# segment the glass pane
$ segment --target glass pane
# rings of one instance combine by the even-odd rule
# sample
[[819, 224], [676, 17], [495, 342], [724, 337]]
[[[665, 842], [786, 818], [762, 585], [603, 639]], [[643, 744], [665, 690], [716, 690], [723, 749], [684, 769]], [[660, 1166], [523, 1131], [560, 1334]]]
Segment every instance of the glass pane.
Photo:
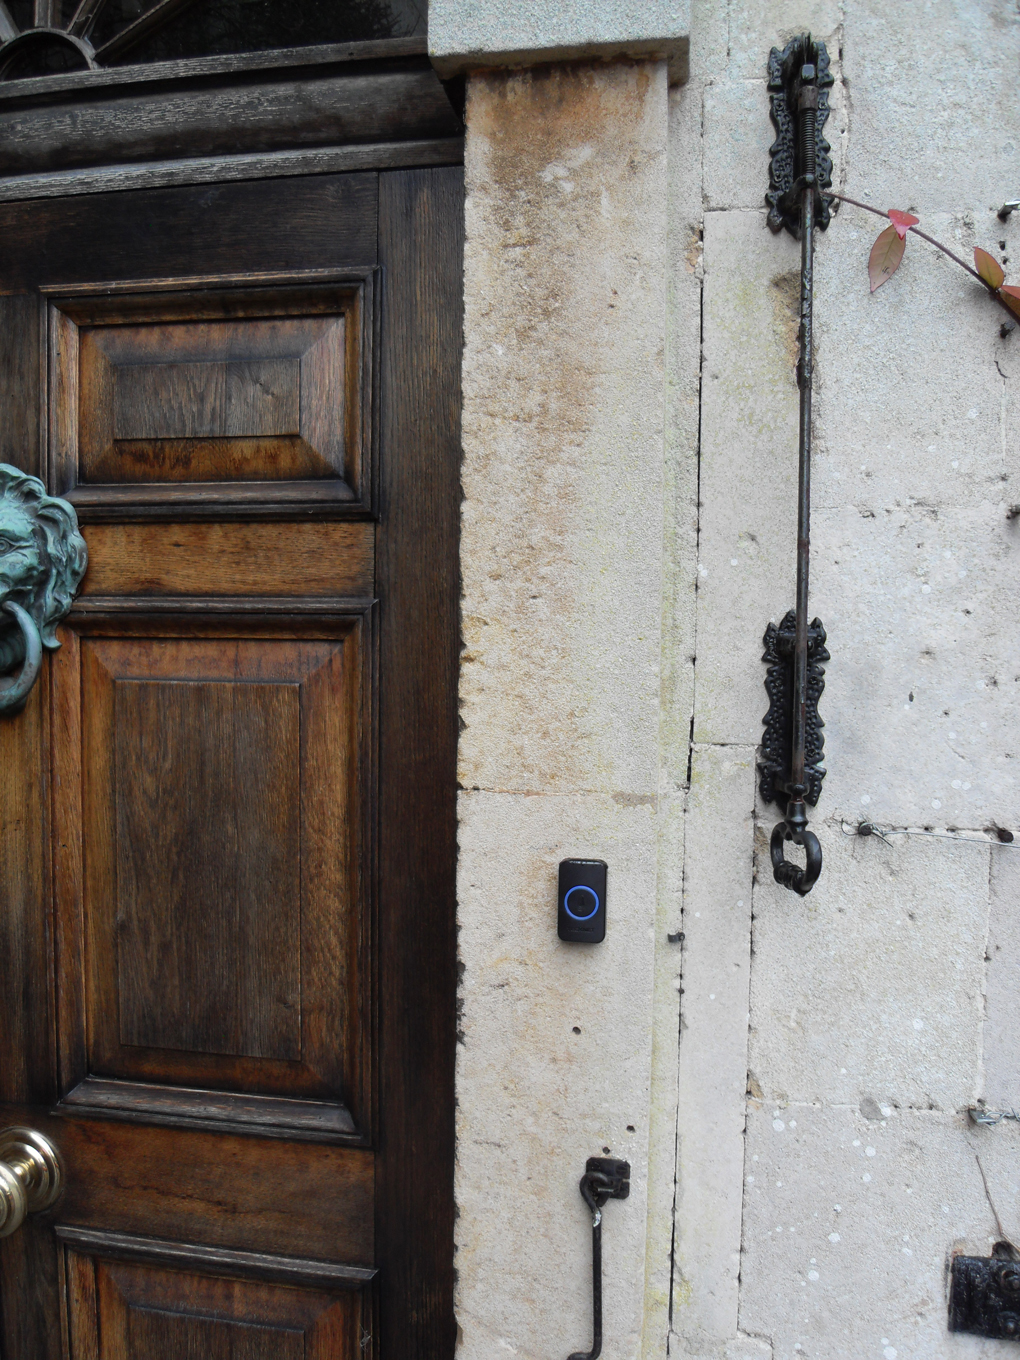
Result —
[[[427, 0], [304, 0], [299, 6], [287, 0], [208, 0], [190, 7], [115, 61], [120, 65], [299, 46], [384, 39], [420, 35], [426, 33]], [[123, 29], [128, 20], [152, 6], [144, 0], [110, 0], [91, 38], [96, 48]]]

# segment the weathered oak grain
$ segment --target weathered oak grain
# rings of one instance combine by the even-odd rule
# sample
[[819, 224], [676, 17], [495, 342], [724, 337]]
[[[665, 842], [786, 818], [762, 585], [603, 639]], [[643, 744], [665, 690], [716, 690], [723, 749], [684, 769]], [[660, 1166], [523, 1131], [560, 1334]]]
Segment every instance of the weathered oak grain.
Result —
[[270, 523], [104, 524], [87, 525], [83, 530], [90, 553], [90, 565], [83, 584], [83, 597], [124, 595], [145, 596], [368, 596], [374, 592], [374, 525], [367, 523], [309, 523], [282, 525]]

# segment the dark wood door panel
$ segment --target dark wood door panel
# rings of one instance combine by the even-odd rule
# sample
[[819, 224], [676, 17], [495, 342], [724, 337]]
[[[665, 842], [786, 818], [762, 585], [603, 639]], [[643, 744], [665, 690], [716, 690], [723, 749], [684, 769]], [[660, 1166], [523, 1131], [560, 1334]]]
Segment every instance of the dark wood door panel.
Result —
[[371, 784], [371, 650], [361, 617], [318, 622], [319, 637], [293, 636], [287, 624], [236, 627], [224, 638], [214, 623], [168, 620], [146, 635], [103, 636], [103, 623], [84, 621], [85, 637], [69, 627], [53, 669], [54, 711], [65, 715], [66, 742], [56, 751], [54, 818], [61, 836], [58, 989], [62, 1092], [73, 1104], [179, 1122], [197, 1120], [311, 1134], [366, 1135], [368, 1126], [370, 959], [367, 791]]
[[331, 508], [338, 513], [363, 512], [371, 507], [376, 278], [369, 268], [342, 282], [279, 286], [125, 290], [53, 298], [48, 309], [50, 457], [58, 489], [87, 515], [126, 518], [139, 514], [179, 520], [188, 511], [295, 513], [295, 508]]
[[362, 1293], [349, 1291], [337, 1295], [309, 1289], [212, 1276], [151, 1265], [107, 1260], [67, 1249], [69, 1360], [360, 1360], [371, 1355], [370, 1313]]
[[93, 524], [83, 527], [90, 558], [81, 597], [185, 597], [214, 599], [226, 597], [290, 597], [295, 603], [312, 598], [366, 599], [374, 594], [375, 525], [368, 523], [323, 523], [314, 521], [283, 525], [268, 523]]
[[0, 238], [3, 242], [2, 285], [7, 292], [111, 280], [189, 279], [220, 274], [235, 276], [375, 265], [377, 252], [377, 174], [362, 173], [141, 191], [67, 199], [0, 204]]
[[414, 62], [377, 63], [372, 71], [299, 69], [284, 76], [268, 72], [245, 89], [210, 75], [185, 85], [165, 80], [140, 91], [108, 89], [105, 98], [95, 100], [51, 90], [49, 101], [36, 86], [33, 99], [9, 109], [9, 99], [0, 101], [0, 174], [32, 174], [47, 169], [180, 158], [183, 147], [191, 157], [309, 147], [458, 137], [463, 128], [428, 61], [423, 56]]
[[[250, 1355], [363, 1358], [367, 1332], [383, 1358], [452, 1356], [454, 932], [458, 448], [462, 178], [456, 168], [52, 200], [0, 208], [0, 394], [9, 405], [0, 450], [55, 482], [53, 403], [94, 402], [107, 422], [75, 477], [91, 560], [84, 590], [23, 714], [0, 727], [0, 979], [6, 1004], [0, 1008], [0, 1122], [33, 1124], [56, 1141], [67, 1167], [64, 1198], [0, 1246], [0, 1353], [4, 1360], [104, 1360], [104, 1356]], [[162, 476], [187, 443], [188, 479], [202, 458], [226, 459], [226, 442], [301, 439], [320, 453], [333, 447], [355, 389], [373, 438], [357, 442], [373, 494], [339, 508], [307, 491], [339, 479], [314, 475], [242, 481], [98, 481], [111, 447], [135, 460], [130, 477]], [[304, 411], [295, 394], [311, 331], [327, 318], [328, 377], [301, 387], [336, 396], [340, 320], [345, 350], [342, 409]], [[373, 287], [373, 332], [356, 381], [349, 370], [350, 310], [334, 305], [341, 291]], [[92, 395], [79, 363], [53, 363], [54, 313], [103, 350]], [[292, 299], [332, 287], [329, 307]], [[127, 376], [111, 397], [103, 363]], [[266, 450], [240, 449], [239, 476]], [[275, 1289], [292, 1311], [265, 1313]], [[344, 481], [352, 445], [344, 422]]]
[[45, 1218], [49, 1226], [67, 1224], [100, 1231], [126, 1233], [237, 1250], [313, 1258], [371, 1268], [374, 1263], [374, 1156], [370, 1150], [137, 1124], [79, 1117], [46, 1115], [36, 1108], [0, 1107], [4, 1124], [30, 1124], [46, 1134], [58, 1148], [65, 1166], [67, 1191]]

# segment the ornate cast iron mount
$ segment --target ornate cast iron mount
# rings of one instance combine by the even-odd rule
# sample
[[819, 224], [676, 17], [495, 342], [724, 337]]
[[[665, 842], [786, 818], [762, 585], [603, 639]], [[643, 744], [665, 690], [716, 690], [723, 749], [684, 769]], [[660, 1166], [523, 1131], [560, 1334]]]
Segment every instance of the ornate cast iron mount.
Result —
[[69, 502], [47, 495], [42, 482], [10, 465], [0, 464], [0, 675], [0, 713], [16, 714], [23, 708], [40, 670], [43, 647], [52, 651], [59, 646], [54, 629], [69, 611], [87, 566], [87, 548], [78, 530], [76, 513]]
[[[831, 183], [831, 163], [821, 130], [828, 113], [827, 88], [833, 83], [825, 46], [804, 35], [792, 40], [782, 53], [773, 47], [769, 60], [770, 113], [779, 135], [770, 152], [769, 224], [776, 233], [785, 225], [801, 243], [800, 323], [797, 380], [800, 393], [797, 562], [796, 605], [777, 630], [771, 625], [765, 636], [765, 661], [770, 664], [766, 685], [771, 707], [766, 717], [761, 787], [763, 797], [784, 807], [784, 818], [772, 831], [770, 850], [775, 881], [803, 896], [809, 892], [821, 873], [822, 855], [817, 837], [808, 828], [806, 805], [816, 803], [824, 773], [818, 765], [822, 749], [821, 724], [816, 705], [824, 684], [819, 662], [829, 659], [821, 621], [808, 622], [809, 588], [811, 409], [813, 370], [813, 259], [815, 226], [827, 226], [829, 209], [819, 190]], [[787, 842], [803, 847], [806, 859], [803, 867], [784, 858]]]
[[[770, 187], [765, 196], [769, 209], [768, 224], [775, 234], [785, 228], [799, 240], [801, 236], [801, 181], [806, 174], [814, 175], [815, 199], [814, 226], [824, 230], [830, 222], [829, 202], [820, 191], [831, 186], [832, 163], [829, 155], [830, 147], [823, 135], [823, 128], [829, 114], [828, 90], [833, 84], [828, 53], [823, 42], [813, 42], [810, 35], [800, 35], [790, 41], [784, 49], [772, 48], [768, 63], [768, 84], [771, 118], [778, 136], [770, 149]], [[806, 66], [814, 67], [813, 97], [816, 101], [812, 129], [799, 116], [798, 101], [812, 86], [800, 81], [801, 73]], [[802, 143], [805, 136], [811, 140], [808, 148]], [[813, 159], [813, 168], [809, 168], [808, 161]]]
[[1003, 1241], [995, 1243], [991, 1257], [954, 1256], [952, 1260], [949, 1312], [949, 1330], [998, 1339], [1020, 1340], [1020, 1267], [1016, 1252], [1011, 1243]]
[[[765, 717], [762, 747], [763, 760], [759, 764], [759, 787], [763, 801], [779, 805], [789, 820], [791, 813], [790, 804], [796, 797], [791, 769], [793, 736], [794, 680], [794, 659], [796, 636], [796, 613], [791, 609], [778, 626], [770, 622], [765, 632], [763, 660], [769, 667], [764, 682], [771, 705]], [[817, 805], [826, 771], [820, 764], [824, 747], [823, 722], [817, 709], [824, 688], [824, 670], [822, 664], [831, 658], [825, 645], [826, 633], [820, 620], [815, 617], [808, 627], [807, 698], [805, 725], [805, 756], [803, 801], [811, 806]], [[817, 877], [817, 871], [808, 886], [786, 881], [786, 873], [799, 868], [786, 863], [783, 852], [784, 843], [790, 836], [784, 823], [779, 823], [773, 832], [771, 851], [775, 877], [785, 885], [805, 894]], [[809, 867], [817, 840], [810, 831], [805, 831]], [[818, 850], [818, 871], [822, 865]]]

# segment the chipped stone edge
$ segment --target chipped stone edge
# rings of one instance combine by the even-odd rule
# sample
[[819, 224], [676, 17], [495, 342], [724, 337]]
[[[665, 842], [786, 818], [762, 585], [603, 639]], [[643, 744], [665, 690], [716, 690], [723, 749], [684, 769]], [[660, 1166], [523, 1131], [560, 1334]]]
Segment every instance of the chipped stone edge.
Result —
[[608, 62], [625, 59], [640, 60], [666, 60], [670, 86], [685, 84], [689, 77], [689, 35], [612, 41], [581, 42], [554, 46], [488, 50], [477, 49], [441, 52], [430, 46], [429, 57], [437, 73], [443, 80], [480, 70], [496, 68], [523, 68], [544, 64], [599, 60]]

